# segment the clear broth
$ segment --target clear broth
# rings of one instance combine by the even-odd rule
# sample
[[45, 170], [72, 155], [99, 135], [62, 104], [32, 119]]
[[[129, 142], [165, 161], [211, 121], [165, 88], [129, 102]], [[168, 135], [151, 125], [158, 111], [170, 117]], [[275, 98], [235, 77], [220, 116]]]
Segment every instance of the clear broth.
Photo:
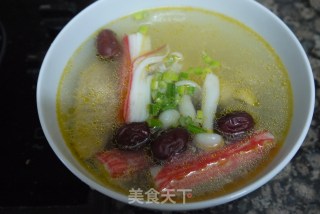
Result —
[[[269, 158], [252, 171], [220, 189], [206, 194], [193, 197], [193, 201], [216, 197], [236, 190], [253, 181], [276, 155], [285, 139], [291, 120], [293, 106], [291, 86], [287, 72], [280, 59], [270, 45], [259, 35], [244, 25], [235, 20], [220, 14], [191, 8], [165, 8], [146, 11], [142, 20], [135, 20], [132, 15], [119, 19], [102, 27], [111, 29], [116, 32], [119, 40], [126, 34], [137, 32], [140, 26], [147, 26], [153, 49], [167, 43], [171, 50], [181, 52], [185, 59], [183, 63], [184, 69], [202, 65], [201, 55], [204, 50], [211, 56], [222, 63], [222, 69], [218, 74], [221, 85], [221, 93], [218, 111], [246, 110], [254, 117], [256, 124], [256, 129], [267, 129], [276, 137], [277, 143], [276, 148], [270, 153]], [[103, 149], [108, 143], [117, 124], [117, 115], [119, 104], [118, 98], [119, 94], [118, 88], [119, 78], [117, 74], [118, 63], [102, 61], [96, 56], [95, 41], [98, 30], [80, 46], [71, 58], [65, 70], [59, 86], [57, 98], [57, 112], [60, 128], [66, 142], [76, 158], [95, 176], [100, 183], [126, 195], [131, 187], [146, 189], [152, 187], [152, 183], [147, 181], [150, 174], [146, 171], [139, 175], [144, 177], [141, 182], [128, 183], [124, 182], [120, 185], [109, 177], [103, 168], [95, 163], [92, 158], [95, 153]], [[260, 103], [255, 106], [249, 105], [234, 98], [233, 94], [239, 89], [252, 90]]]

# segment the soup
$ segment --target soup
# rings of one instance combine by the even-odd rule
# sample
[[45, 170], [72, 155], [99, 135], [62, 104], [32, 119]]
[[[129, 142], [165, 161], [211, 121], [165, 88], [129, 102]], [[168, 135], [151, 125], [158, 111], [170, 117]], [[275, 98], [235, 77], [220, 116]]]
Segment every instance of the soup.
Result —
[[237, 21], [219, 14], [191, 8], [164, 8], [140, 12], [120, 19], [108, 24], [96, 32], [82, 44], [70, 59], [61, 78], [57, 99], [57, 112], [60, 128], [64, 138], [70, 149], [82, 165], [93, 174], [100, 183], [126, 195], [130, 195], [134, 190], [141, 190], [145, 199], [151, 190], [159, 196], [168, 191], [174, 191], [174, 197], [176, 202], [185, 202], [186, 194], [192, 192], [186, 200], [193, 201], [220, 196], [238, 189], [255, 179], [273, 158], [283, 143], [290, 125], [292, 110], [292, 92], [287, 72], [274, 50], [257, 34]]

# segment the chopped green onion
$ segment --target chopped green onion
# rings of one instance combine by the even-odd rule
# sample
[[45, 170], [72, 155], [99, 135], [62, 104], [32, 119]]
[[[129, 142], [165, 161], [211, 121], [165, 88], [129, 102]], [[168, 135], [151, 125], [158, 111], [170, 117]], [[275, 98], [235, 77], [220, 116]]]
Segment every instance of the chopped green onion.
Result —
[[158, 80], [158, 81], [162, 80], [162, 73], [161, 72], [157, 72], [155, 73], [153, 78]]
[[209, 65], [212, 67], [220, 67], [221, 63], [220, 65], [220, 62], [216, 61], [213, 62]]
[[161, 109], [161, 105], [157, 103], [153, 103], [155, 104], [150, 104], [149, 107], [149, 114], [152, 116], [157, 116], [159, 114]]
[[213, 72], [211, 71], [213, 70], [209, 67], [207, 67], [203, 69], [203, 72], [206, 74]]
[[180, 96], [187, 94], [185, 95], [190, 95], [192, 96], [195, 92], [195, 87], [188, 85], [180, 85], [182, 86], [178, 86], [176, 89], [179, 95], [182, 95]]
[[187, 85], [186, 88], [186, 94], [189, 95], [193, 95], [195, 92], [195, 87]]
[[163, 80], [167, 82], [171, 82], [178, 81], [179, 79], [179, 74], [171, 71], [166, 71], [168, 72], [164, 72], [162, 78]]
[[192, 124], [190, 124], [186, 126], [186, 129], [190, 132], [194, 134], [205, 133], [206, 131], [206, 130], [202, 128]]
[[161, 110], [164, 111], [172, 109], [176, 109], [177, 108], [177, 104], [174, 102], [168, 102], [170, 103], [165, 103], [167, 104], [163, 105]]
[[203, 118], [203, 113], [200, 109], [199, 111], [198, 109], [196, 117], [197, 119], [202, 120]]
[[189, 78], [189, 74], [186, 72], [180, 72], [179, 75], [179, 80], [184, 80]]
[[194, 73], [198, 75], [200, 75], [204, 73], [203, 70], [203, 68], [197, 67], [198, 68], [194, 68], [193, 74]]
[[167, 83], [163, 81], [160, 81], [159, 84], [159, 88], [162, 89], [166, 89], [167, 87]]
[[142, 12], [138, 12], [134, 14], [133, 13], [133, 18], [136, 20], [142, 20], [147, 17], [148, 13], [145, 11], [140, 11]]
[[151, 82], [151, 89], [154, 90], [158, 89], [159, 85], [159, 81], [157, 81], [154, 77]]
[[159, 93], [155, 90], [152, 90], [151, 93], [152, 100], [155, 100], [157, 97], [157, 93]]
[[181, 95], [181, 96], [185, 94], [185, 92], [186, 86], [184, 85], [180, 85], [182, 86], [178, 86], [176, 89], [179, 95]]
[[166, 66], [170, 66], [176, 62], [182, 59], [179, 57], [179, 56], [171, 54], [172, 55], [168, 55], [165, 59], [164, 62]]
[[181, 126], [185, 127], [193, 122], [191, 117], [190, 116], [184, 117], [186, 116], [183, 116], [179, 118], [179, 122]]
[[183, 116], [179, 118], [179, 124], [184, 127], [190, 132], [194, 134], [203, 133], [207, 132], [206, 130], [199, 126], [198, 125], [196, 122], [194, 122], [190, 116], [184, 117]]
[[166, 94], [168, 98], [175, 98], [176, 90], [175, 84], [173, 83], [168, 83], [167, 86]]
[[220, 66], [220, 62], [217, 61], [213, 59], [208, 55], [206, 55], [208, 54], [204, 52], [202, 57], [205, 63], [211, 67], [213, 68], [218, 67]]
[[188, 69], [187, 72], [192, 74], [201, 75], [204, 73], [204, 69], [200, 67], [192, 67]]
[[145, 25], [143, 25], [139, 27], [138, 32], [139, 32], [145, 35], [145, 33], [146, 35], [149, 29], [149, 27]]
[[158, 92], [156, 94], [155, 102], [158, 103], [163, 103], [166, 97], [166, 95], [164, 93]]
[[153, 118], [149, 118], [147, 121], [148, 125], [153, 128], [161, 128], [162, 126], [162, 122], [158, 119]]
[[174, 57], [173, 59], [172, 55], [170, 55], [166, 57], [165, 60], [165, 64], [168, 66], [172, 65], [174, 62]]

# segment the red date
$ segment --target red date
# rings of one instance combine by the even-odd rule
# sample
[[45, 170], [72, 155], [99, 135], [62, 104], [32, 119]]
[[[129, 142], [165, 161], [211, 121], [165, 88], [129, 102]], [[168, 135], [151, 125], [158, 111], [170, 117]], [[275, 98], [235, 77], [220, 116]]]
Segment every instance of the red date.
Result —
[[164, 132], [151, 142], [151, 150], [153, 154], [154, 157], [159, 160], [164, 160], [168, 159], [176, 154], [180, 153], [186, 149], [190, 136], [189, 132], [186, 129], [182, 128], [175, 128]]
[[145, 122], [134, 122], [132, 123], [126, 124], [121, 127], [117, 130], [115, 135], [114, 137], [114, 141], [119, 148], [125, 150], [137, 150], [146, 145], [150, 140], [150, 130], [147, 123]]
[[97, 44], [97, 51], [100, 56], [105, 59], [113, 59], [120, 55], [122, 51], [121, 46], [118, 41], [114, 32], [108, 29], [104, 29], [106, 30], [103, 30], [98, 34], [97, 39], [96, 46]]
[[237, 139], [241, 138], [247, 133], [254, 128], [254, 120], [252, 116], [246, 112], [242, 111], [237, 111], [225, 115], [217, 120], [216, 124], [218, 132], [228, 139]]

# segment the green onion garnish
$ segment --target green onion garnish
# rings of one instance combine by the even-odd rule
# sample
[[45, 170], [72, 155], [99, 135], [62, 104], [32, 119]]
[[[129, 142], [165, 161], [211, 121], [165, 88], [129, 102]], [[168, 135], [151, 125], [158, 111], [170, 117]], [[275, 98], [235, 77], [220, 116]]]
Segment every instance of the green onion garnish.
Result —
[[191, 95], [192, 96], [193, 95], [195, 91], [195, 87], [191, 86], [186, 86], [186, 93], [187, 95]]
[[154, 90], [158, 89], [159, 85], [159, 81], [157, 79], [153, 78], [151, 82], [151, 89]]
[[170, 66], [176, 62], [182, 59], [179, 57], [179, 56], [171, 54], [172, 55], [168, 55], [165, 59], [164, 62], [166, 66]]
[[182, 96], [183, 95], [185, 94], [186, 86], [184, 85], [180, 85], [182, 86], [177, 86], [176, 91], [177, 89], [178, 94]]
[[179, 74], [171, 71], [167, 71], [163, 73], [162, 80], [164, 80], [166, 82], [171, 82], [178, 81], [179, 79]]
[[206, 130], [198, 126], [191, 124], [190, 124], [186, 126], [186, 129], [190, 132], [194, 134], [205, 133], [206, 131]]
[[204, 69], [200, 67], [192, 67], [188, 69], [187, 72], [192, 74], [201, 75], [204, 73]]
[[175, 98], [176, 90], [175, 84], [173, 83], [168, 83], [167, 85], [166, 96], [169, 98]]
[[150, 104], [149, 107], [149, 114], [153, 116], [157, 116], [160, 112], [161, 108], [161, 105], [158, 103], [152, 103], [154, 104]]
[[213, 59], [208, 55], [207, 54], [205, 51], [202, 56], [203, 59], [206, 64], [213, 68], [218, 67], [220, 66], [220, 62], [217, 61]]
[[198, 110], [196, 116], [197, 119], [202, 120], [203, 118], [203, 112], [200, 110]]
[[147, 121], [148, 125], [153, 128], [161, 128], [162, 126], [162, 122], [158, 119], [153, 118], [149, 118]]
[[149, 27], [145, 25], [143, 25], [139, 27], [138, 32], [139, 32], [145, 35], [145, 33], [146, 35], [149, 29]]
[[186, 116], [183, 116], [179, 118], [179, 122], [181, 126], [185, 127], [192, 123], [193, 123], [192, 118], [190, 116], [184, 117]]
[[184, 127], [190, 132], [194, 134], [203, 133], [207, 132], [206, 130], [201, 127], [195, 122], [193, 121], [191, 117], [188, 116], [186, 117], [183, 116], [179, 118], [179, 124]]
[[133, 18], [136, 20], [142, 20], [147, 17], [148, 13], [145, 11], [140, 11], [142, 12], [138, 12], [134, 14], [133, 13]]
[[189, 78], [189, 74], [186, 72], [180, 72], [179, 75], [179, 80], [184, 80]]

